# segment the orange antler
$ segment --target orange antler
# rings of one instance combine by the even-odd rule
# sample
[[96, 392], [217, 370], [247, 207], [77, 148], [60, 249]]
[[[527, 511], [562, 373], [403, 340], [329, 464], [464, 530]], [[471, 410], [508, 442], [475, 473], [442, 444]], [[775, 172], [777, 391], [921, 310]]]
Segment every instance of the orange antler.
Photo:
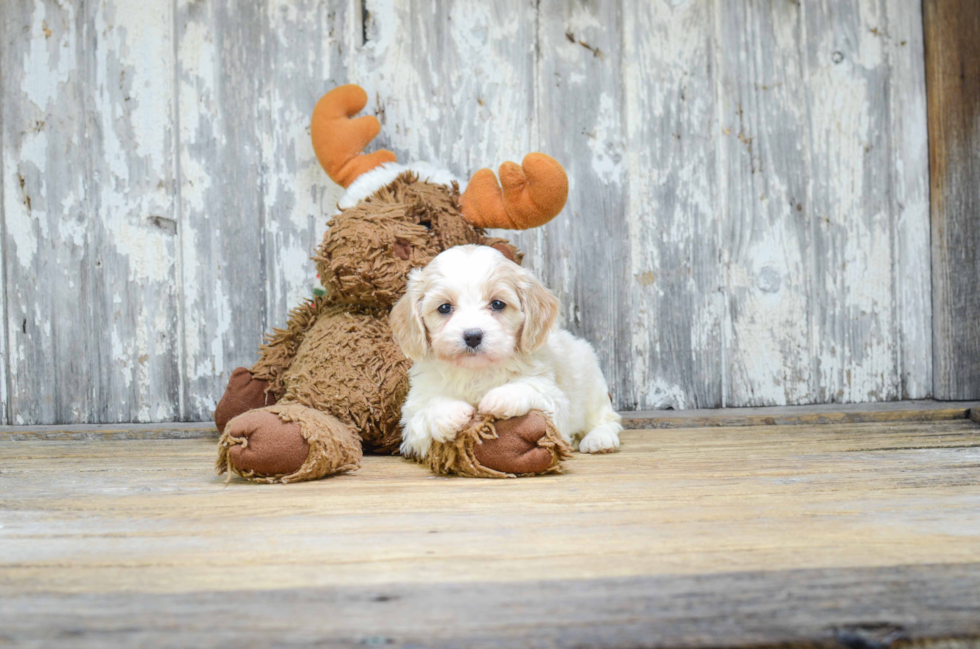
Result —
[[474, 225], [484, 228], [527, 229], [545, 224], [557, 215], [565, 205], [568, 191], [567, 175], [561, 165], [551, 157], [541, 153], [531, 153], [524, 157], [521, 167], [512, 162], [505, 162], [499, 169], [501, 189], [491, 169], [480, 169], [472, 177], [461, 199], [463, 215]]
[[380, 131], [380, 122], [373, 116], [365, 116], [355, 119], [349, 119], [362, 110], [367, 102], [367, 94], [361, 87], [352, 84], [336, 87], [327, 93], [316, 103], [311, 122], [311, 133], [314, 149], [318, 160], [331, 179], [346, 188], [360, 175], [387, 162], [396, 162], [396, 154], [387, 150], [381, 150], [368, 154], [362, 154], [364, 148]]

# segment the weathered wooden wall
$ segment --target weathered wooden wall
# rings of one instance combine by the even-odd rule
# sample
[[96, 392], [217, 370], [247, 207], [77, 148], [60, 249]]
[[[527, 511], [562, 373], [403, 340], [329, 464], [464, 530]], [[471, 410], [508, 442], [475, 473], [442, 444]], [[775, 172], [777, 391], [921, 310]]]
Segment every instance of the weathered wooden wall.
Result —
[[926, 46], [931, 182], [934, 330], [933, 343], [934, 365], [934, 394], [941, 399], [969, 399], [980, 395], [980, 189], [977, 184], [980, 177], [980, 6], [964, 0], [924, 0], [923, 7], [925, 33], [930, 46]]
[[207, 419], [233, 367], [252, 363], [262, 332], [284, 321], [286, 310], [309, 292], [315, 271], [308, 259], [340, 192], [315, 164], [306, 122], [317, 97], [337, 83], [363, 84], [384, 126], [378, 145], [394, 149], [401, 160], [431, 159], [463, 175], [539, 149], [557, 156], [569, 170], [572, 196], [563, 215], [544, 228], [514, 236], [528, 252], [528, 263], [562, 296], [568, 327], [595, 342], [619, 408], [676, 408], [867, 401], [930, 397], [933, 383], [928, 172], [922, 16], [913, 0], [754, 1], [349, 0], [176, 0], [112, 1], [6, 0], [0, 4], [3, 308], [1, 400], [9, 423]]

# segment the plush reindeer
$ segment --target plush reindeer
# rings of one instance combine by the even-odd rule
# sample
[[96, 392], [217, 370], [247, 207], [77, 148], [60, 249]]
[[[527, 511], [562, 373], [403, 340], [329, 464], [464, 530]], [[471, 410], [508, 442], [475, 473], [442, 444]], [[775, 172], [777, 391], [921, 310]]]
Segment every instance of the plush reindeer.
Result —
[[[260, 358], [250, 369], [236, 368], [214, 415], [221, 435], [217, 468], [256, 482], [296, 482], [358, 469], [363, 452], [392, 454], [400, 447], [400, 410], [408, 389], [409, 362], [394, 343], [388, 322], [390, 309], [405, 291], [409, 270], [425, 265], [440, 252], [453, 246], [473, 243], [493, 246], [519, 264], [523, 255], [504, 239], [486, 237], [484, 228], [524, 229], [546, 223], [563, 209], [568, 187], [566, 173], [554, 159], [539, 153], [528, 154], [520, 166], [507, 161], [499, 169], [502, 188], [489, 168], [476, 171], [462, 195], [458, 183], [449, 172], [425, 163], [399, 165], [392, 151], [361, 152], [380, 131], [380, 123], [373, 115], [350, 119], [365, 107], [368, 97], [362, 88], [352, 84], [331, 90], [316, 104], [310, 129], [317, 158], [330, 177], [347, 189], [314, 258], [326, 295], [306, 301], [291, 311], [286, 328], [275, 330], [260, 348]], [[496, 421], [486, 416], [477, 419], [451, 443], [435, 444], [426, 461], [433, 471], [471, 476], [502, 477], [558, 471], [569, 450], [546, 417], [534, 411], [523, 417]]]

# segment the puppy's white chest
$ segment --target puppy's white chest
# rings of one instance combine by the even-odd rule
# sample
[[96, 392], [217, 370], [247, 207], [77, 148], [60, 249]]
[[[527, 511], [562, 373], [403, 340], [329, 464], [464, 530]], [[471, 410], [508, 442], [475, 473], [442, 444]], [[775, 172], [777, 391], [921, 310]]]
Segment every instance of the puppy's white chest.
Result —
[[477, 406], [486, 394], [495, 388], [504, 385], [519, 376], [515, 374], [487, 370], [483, 371], [455, 371], [449, 372], [443, 376], [443, 388], [447, 394], [453, 398], [458, 399]]

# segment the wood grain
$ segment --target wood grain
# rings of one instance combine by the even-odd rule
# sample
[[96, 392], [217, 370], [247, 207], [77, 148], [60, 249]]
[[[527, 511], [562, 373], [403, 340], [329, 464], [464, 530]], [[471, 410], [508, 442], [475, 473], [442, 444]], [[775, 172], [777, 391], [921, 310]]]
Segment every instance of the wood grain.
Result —
[[55, 441], [99, 441], [175, 439], [218, 439], [219, 434], [213, 422], [202, 423], [160, 423], [113, 425], [99, 424], [16, 426], [0, 426], [0, 440], [11, 441], [44, 440]]
[[882, 2], [719, 5], [718, 23], [721, 113], [724, 202], [727, 313], [726, 336], [726, 404], [759, 405], [865, 401], [929, 396], [930, 363], [920, 354], [930, 334], [923, 264], [928, 240], [925, 222], [924, 92], [915, 37], [921, 17], [914, 11], [887, 12]]
[[975, 470], [980, 451], [980, 426], [966, 418], [939, 422], [684, 429], [625, 433], [621, 454], [572, 458], [566, 475], [527, 480], [497, 481], [434, 478], [422, 467], [395, 457], [369, 457], [357, 474], [279, 489], [210, 477], [215, 448], [212, 440], [107, 441], [99, 444], [53, 441], [1, 441], [0, 506], [4, 521], [0, 533], [0, 596], [37, 593], [144, 592], [297, 588], [362, 584], [605, 578], [645, 575], [910, 565], [980, 561], [980, 530], [974, 513], [980, 505], [980, 481]]
[[96, 422], [169, 420], [178, 417], [178, 308], [176, 203], [173, 196], [175, 147], [172, 20], [172, 2], [78, 4], [25, 0], [0, 3], [2, 43], [3, 203], [7, 407], [11, 423], [24, 424], [61, 421]]
[[[562, 159], [573, 183], [568, 209], [543, 229], [509, 235], [528, 252], [527, 264], [561, 296], [567, 327], [594, 341], [618, 409], [690, 408], [923, 399], [942, 383], [941, 397], [968, 398], [978, 381], [949, 370], [932, 377], [933, 336], [944, 357], [973, 368], [976, 292], [949, 292], [976, 260], [971, 231], [952, 223], [931, 237], [940, 266], [937, 331], [932, 330], [922, 14], [899, 0], [851, 0], [830, 3], [619, 2], [265, 0], [255, 3], [179, 0], [70, 6], [45, 0], [3, 2], [1, 153], [3, 176], [0, 411], [10, 424], [188, 420], [208, 419], [233, 367], [253, 362], [262, 333], [283, 324], [287, 309], [309, 294], [316, 270], [308, 259], [341, 192], [314, 162], [307, 131], [312, 102], [330, 86], [350, 81], [364, 85], [384, 129], [374, 146], [392, 147], [402, 161], [426, 159], [446, 165], [461, 177], [541, 149]], [[969, 189], [970, 148], [963, 164], [934, 163], [959, 201], [946, 212], [969, 214]], [[949, 142], [968, 142], [969, 117], [929, 111]], [[970, 85], [945, 72], [951, 102]]]
[[480, 583], [395, 584], [254, 591], [247, 590], [169, 594], [35, 594], [7, 596], [0, 614], [0, 640], [13, 645], [69, 643], [83, 647], [178, 645], [182, 646], [277, 645], [330, 647], [381, 646], [553, 647], [558, 646], [621, 647], [911, 647], [943, 649], [976, 649], [980, 644], [980, 568], [975, 564], [940, 564], [876, 569], [834, 569], [740, 572], [699, 576], [671, 575], [633, 578], [541, 581], [520, 584]]
[[977, 398], [980, 394], [980, 294], [977, 290], [977, 279], [980, 275], [980, 230], [976, 227], [980, 214], [980, 196], [977, 191], [980, 168], [980, 17], [971, 3], [952, 0], [928, 0], [923, 3], [928, 104], [932, 239], [932, 262], [934, 393], [938, 398], [951, 399]]
[[373, 147], [393, 149], [401, 162], [426, 160], [442, 164], [465, 179], [482, 166], [495, 170], [505, 160], [519, 161], [533, 149], [535, 20], [534, 4], [520, 0], [472, 0], [424, 2], [413, 0], [391, 0], [364, 3], [365, 13], [351, 16], [353, 27], [349, 32], [348, 74], [366, 89], [371, 100], [367, 110], [377, 113], [383, 128]]
[[714, 3], [702, 0], [680, 3], [623, 1], [623, 22], [624, 109], [627, 128], [629, 188], [627, 203], [631, 262], [631, 287], [630, 314], [634, 360], [631, 382], [613, 387], [617, 400], [627, 409], [717, 407], [723, 405], [724, 360], [722, 351], [723, 275], [719, 255], [722, 246], [716, 188], [720, 181], [715, 140], [718, 134], [714, 56]]
[[980, 404], [969, 402], [904, 401], [860, 404], [831, 404], [753, 408], [726, 408], [702, 410], [672, 411], [638, 411], [622, 413], [624, 427], [630, 429], [694, 428], [702, 427], [833, 424], [881, 422], [923, 422], [949, 420], [961, 420], [976, 412]]
[[895, 399], [901, 394], [897, 361], [900, 355], [894, 289], [894, 215], [888, 201], [891, 179], [880, 171], [890, 168], [887, 92], [888, 70], [884, 54], [888, 26], [879, 1], [844, 4], [822, 3], [808, 5], [803, 18], [805, 69], [811, 80], [803, 99], [809, 107], [808, 144], [805, 154], [810, 187], [808, 204], [804, 206], [810, 230], [811, 315], [810, 324], [814, 380], [812, 401], [820, 403]]
[[179, 1], [177, 5], [177, 68], [180, 147], [179, 173], [182, 335], [183, 340], [181, 409], [183, 418], [195, 420], [209, 419], [234, 367], [253, 363], [263, 332], [267, 330], [268, 279], [265, 272], [263, 131], [258, 103], [263, 96], [263, 49], [256, 45], [261, 42], [265, 16], [262, 3], [204, 2]]
[[[971, 416], [977, 422], [980, 402], [901, 401], [858, 404], [833, 404], [752, 408], [736, 408], [684, 410], [631, 411], [622, 413], [624, 427], [630, 429], [698, 428], [704, 427], [832, 424], [882, 422], [900, 423], [960, 420]], [[217, 439], [218, 433], [212, 422], [190, 423], [130, 424], [117, 426], [92, 424], [22, 426], [0, 426], [0, 440], [93, 440]]]
[[[10, 370], [9, 365], [7, 337], [7, 303], [5, 269], [6, 265], [6, 253], [8, 249], [6, 243], [6, 231], [4, 215], [4, 196], [5, 188], [2, 176], [0, 176], [0, 426], [9, 423], [9, 404], [7, 384]], [[5, 153], [3, 142], [3, 112], [0, 108], [0, 173], [4, 173], [6, 168], [4, 161]], [[3, 53], [4, 48], [0, 47], [0, 71], [4, 70]]]
[[[623, 305], [630, 304], [631, 288], [629, 227], [626, 208], [627, 170], [627, 149], [622, 102], [622, 13], [618, 3], [604, 2], [540, 3], [538, 23], [538, 49], [550, 55], [537, 57], [537, 115], [540, 149], [562, 161], [569, 176], [570, 198], [561, 216], [543, 229], [541, 277], [548, 285], [556, 287], [562, 306], [565, 327], [593, 343], [607, 382], [623, 403], [629, 405], [627, 387], [632, 381], [634, 356], [631, 344], [634, 316]], [[595, 278], [603, 277], [607, 289], [596, 290]]]
[[931, 259], [929, 229], [930, 212], [927, 107], [924, 61], [924, 45], [921, 3], [908, 3], [903, 0], [885, 0], [882, 6], [887, 22], [887, 34], [882, 43], [889, 72], [887, 83], [888, 94], [881, 101], [887, 103], [887, 125], [890, 155], [889, 166], [891, 212], [893, 216], [895, 296], [897, 314], [901, 399], [920, 399], [933, 396], [933, 370], [932, 353], [922, 351], [931, 348], [933, 336], [932, 322]]
[[725, 325], [724, 372], [726, 384], [724, 403], [754, 406], [807, 403], [817, 399], [812, 363], [820, 353], [812, 347], [808, 323], [813, 306], [810, 299], [811, 207], [807, 194], [810, 172], [804, 155], [808, 147], [808, 104], [793, 99], [802, 96], [814, 79], [805, 68], [805, 57], [799, 42], [805, 37], [802, 6], [794, 3], [718, 3], [716, 21], [717, 55], [720, 132], [710, 134], [718, 143], [722, 240], [718, 244], [724, 264]]
[[256, 643], [370, 642], [460, 644], [505, 644], [523, 637], [544, 644], [648, 644], [636, 640], [652, 633], [663, 646], [761, 645], [781, 642], [846, 643], [851, 634], [889, 646], [892, 641], [980, 634], [980, 531], [975, 514], [980, 504], [980, 426], [965, 418], [955, 421], [627, 431], [620, 454], [573, 457], [566, 475], [508, 481], [439, 478], [400, 458], [369, 457], [357, 474], [280, 488], [210, 478], [214, 440], [77, 441], [0, 441], [0, 599], [0, 638], [16, 643], [74, 639], [76, 644], [155, 643], [166, 632], [175, 644]]

